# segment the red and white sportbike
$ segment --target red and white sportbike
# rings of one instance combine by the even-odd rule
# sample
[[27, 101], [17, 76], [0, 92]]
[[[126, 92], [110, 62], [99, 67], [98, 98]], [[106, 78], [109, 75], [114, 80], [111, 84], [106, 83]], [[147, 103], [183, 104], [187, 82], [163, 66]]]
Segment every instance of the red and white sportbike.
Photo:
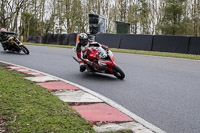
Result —
[[[86, 68], [88, 72], [96, 72], [101, 73], [112, 74], [118, 78], [119, 79], [123, 79], [125, 78], [125, 74], [124, 73], [117, 65], [114, 61], [113, 53], [109, 50], [105, 50], [101, 47], [89, 47], [87, 51], [89, 51], [86, 56], [89, 61], [93, 62], [93, 63], [92, 67], [90, 64], [85, 64]], [[78, 58], [73, 56], [73, 57], [75, 60], [75, 61], [79, 62], [78, 59]], [[75, 48], [74, 49], [75, 51]]]

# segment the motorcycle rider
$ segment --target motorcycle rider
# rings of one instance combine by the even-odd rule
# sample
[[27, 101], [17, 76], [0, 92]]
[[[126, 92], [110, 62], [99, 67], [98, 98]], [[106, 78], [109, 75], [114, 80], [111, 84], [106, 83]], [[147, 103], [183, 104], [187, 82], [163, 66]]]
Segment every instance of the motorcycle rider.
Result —
[[0, 41], [2, 45], [4, 50], [9, 49], [10, 49], [11, 45], [10, 43], [11, 39], [10, 41], [9, 38], [8, 34], [17, 34], [13, 32], [9, 32], [4, 28], [2, 28], [0, 34]]
[[80, 70], [80, 72], [84, 72], [86, 69], [85, 63], [86, 64], [87, 64], [91, 66], [95, 65], [94, 64], [94, 62], [90, 61], [87, 59], [87, 55], [89, 51], [88, 52], [88, 48], [93, 46], [94, 47], [101, 47], [106, 50], [108, 50], [108, 46], [103, 45], [99, 43], [92, 41], [91, 42], [88, 38], [88, 35], [85, 33], [80, 33], [79, 36], [79, 41], [76, 46], [76, 50], [77, 56], [79, 60]]
[[8, 35], [5, 33], [7, 32], [5, 28], [2, 28], [0, 34], [0, 41], [4, 49], [5, 50], [8, 45], [9, 48], [9, 44]]

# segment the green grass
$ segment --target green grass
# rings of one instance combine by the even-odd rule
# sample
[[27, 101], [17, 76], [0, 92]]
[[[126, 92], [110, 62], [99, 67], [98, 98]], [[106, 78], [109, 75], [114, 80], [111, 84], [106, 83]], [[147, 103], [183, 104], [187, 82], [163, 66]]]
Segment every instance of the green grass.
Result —
[[169, 57], [180, 58], [191, 59], [200, 60], [200, 55], [185, 54], [177, 53], [161, 52], [149, 51], [135, 50], [119, 49], [114, 49], [113, 47], [112, 51], [115, 52], [129, 53], [134, 54], [140, 54], [149, 55], [160, 56]]
[[[116, 52], [126, 53], [135, 54], [140, 54], [147, 55], [160, 56], [169, 57], [180, 58], [191, 59], [200, 60], [200, 55], [185, 54], [177, 53], [161, 52], [150, 51], [134, 50], [122, 49], [110, 48], [111, 51]], [[32, 43], [24, 42], [25, 45], [32, 45], [43, 46], [56, 47], [69, 48], [73, 48], [74, 46], [61, 45], [45, 44]]]
[[43, 88], [36, 84], [23, 78], [25, 75], [20, 73], [8, 70], [3, 67], [0, 67], [0, 119], [6, 121], [5, 125], [7, 129], [7, 132], [14, 133], [35, 133], [33, 132], [42, 133], [48, 132], [55, 133], [53, 132], [60, 133], [82, 133], [86, 132], [89, 133], [93, 133], [94, 131], [92, 127], [91, 123], [87, 122], [74, 110], [66, 103], [60, 100], [55, 96], [51, 94], [48, 90]]

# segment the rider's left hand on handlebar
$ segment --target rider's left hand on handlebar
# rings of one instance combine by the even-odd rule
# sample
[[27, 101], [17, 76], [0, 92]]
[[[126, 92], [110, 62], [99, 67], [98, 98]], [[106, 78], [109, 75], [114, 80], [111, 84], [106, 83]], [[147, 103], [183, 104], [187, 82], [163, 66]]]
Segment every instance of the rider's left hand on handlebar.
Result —
[[102, 48], [106, 50], [108, 50], [108, 46], [104, 45], [102, 45]]

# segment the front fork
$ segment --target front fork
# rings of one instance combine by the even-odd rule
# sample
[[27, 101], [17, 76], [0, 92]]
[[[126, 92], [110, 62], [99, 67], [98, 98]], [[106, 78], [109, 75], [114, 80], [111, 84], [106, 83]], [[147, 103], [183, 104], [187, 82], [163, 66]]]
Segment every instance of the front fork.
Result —
[[110, 66], [106, 68], [111, 72], [109, 73], [113, 73], [113, 71], [111, 67]]
[[109, 73], [113, 73], [114, 72], [112, 68], [113, 65], [114, 67], [115, 63], [113, 61], [111, 65], [110, 63], [107, 67], [107, 69], [111, 72]]

